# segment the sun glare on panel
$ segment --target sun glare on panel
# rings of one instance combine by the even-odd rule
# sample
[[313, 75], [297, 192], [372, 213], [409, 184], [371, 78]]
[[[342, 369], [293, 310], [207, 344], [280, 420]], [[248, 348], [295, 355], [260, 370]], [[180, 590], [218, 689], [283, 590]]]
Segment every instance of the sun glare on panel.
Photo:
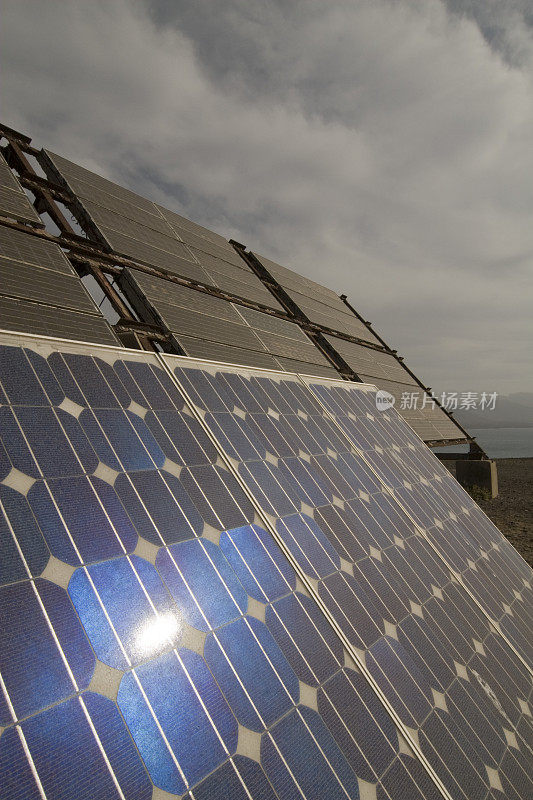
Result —
[[137, 635], [135, 642], [136, 649], [140, 655], [147, 658], [154, 654], [163, 650], [169, 645], [174, 646], [181, 632], [182, 624], [175, 614], [169, 612], [150, 619], [141, 627]]

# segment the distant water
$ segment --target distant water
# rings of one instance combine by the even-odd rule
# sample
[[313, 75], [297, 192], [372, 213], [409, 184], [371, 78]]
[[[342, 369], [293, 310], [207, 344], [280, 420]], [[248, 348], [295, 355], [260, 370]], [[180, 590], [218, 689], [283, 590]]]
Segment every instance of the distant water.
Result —
[[[475, 437], [477, 441], [490, 458], [520, 458], [533, 457], [533, 427], [528, 428], [503, 428], [479, 429], [467, 428], [468, 432]], [[463, 445], [453, 449], [449, 448], [444, 452], [460, 452], [465, 450]]]

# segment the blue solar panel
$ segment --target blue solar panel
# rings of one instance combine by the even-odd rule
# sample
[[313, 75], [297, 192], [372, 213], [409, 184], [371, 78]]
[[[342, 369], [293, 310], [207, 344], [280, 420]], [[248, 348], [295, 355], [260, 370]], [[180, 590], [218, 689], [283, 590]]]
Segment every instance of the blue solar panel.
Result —
[[112, 487], [95, 477], [77, 476], [36, 482], [28, 493], [28, 500], [34, 515], [39, 521], [41, 531], [51, 553], [60, 560], [75, 566], [82, 562], [87, 563], [120, 555], [125, 551], [132, 552], [137, 544], [137, 533]]
[[[462, 488], [393, 409], [381, 414], [376, 410], [373, 392], [361, 392], [334, 384], [328, 386], [322, 383], [311, 383], [311, 389], [355, 443], [379, 478], [393, 489], [394, 496], [417, 524], [445, 561], [458, 575], [526, 661], [532, 664], [531, 610], [533, 599], [530, 568]], [[355, 435], [368, 430], [365, 443], [355, 441]]]
[[[97, 656], [102, 662], [114, 668], [124, 670], [173, 647], [179, 639], [181, 613], [175, 604], [153, 565], [134, 555], [129, 557], [103, 561], [75, 571], [69, 583], [69, 594]], [[157, 636], [158, 626], [168, 635]]]
[[[460, 489], [407, 425], [391, 414], [379, 416], [371, 391], [340, 382], [310, 381], [312, 393], [296, 378], [242, 370], [238, 376], [226, 368], [198, 370], [170, 357], [164, 357], [209, 430], [234, 463], [237, 472], [299, 570], [316, 586], [313, 596], [320, 599], [329, 616], [352, 646], [359, 650], [367, 669], [399, 719], [415, 732], [415, 741], [453, 798], [491, 797], [501, 773], [501, 742], [509, 759], [505, 778], [517, 791], [531, 780], [520, 759], [532, 730], [528, 709], [533, 687], [527, 670], [493, 628], [490, 621], [450, 571], [451, 564], [437, 552], [436, 531], [443, 531], [440, 541], [444, 547], [451, 501], [463, 516], [461, 535], [450, 525], [455, 563], [463, 568], [467, 558], [476, 555], [479, 573], [503, 552], [499, 576], [502, 586], [495, 602], [514, 597], [512, 575], [520, 590], [523, 612], [503, 620], [508, 629], [515, 625], [510, 639], [525, 638], [530, 572], [506, 543], [481, 554], [479, 542], [487, 543], [487, 526], [472, 500]], [[472, 741], [472, 718], [454, 702], [455, 692], [474, 683], [478, 738], [480, 718], [494, 726], [495, 707], [498, 724], [493, 745], [486, 743], [484, 761]], [[234, 448], [219, 419], [229, 413], [238, 421], [239, 436], [251, 442], [259, 441], [267, 455], [264, 459], [257, 448]], [[287, 646], [289, 608], [283, 634], [277, 633], [292, 667], [300, 669], [293, 645]], [[521, 725], [525, 732], [514, 748], [505, 732]], [[406, 786], [403, 776], [404, 759], [395, 766], [399, 782]], [[308, 681], [313, 661], [307, 658]], [[269, 609], [268, 624], [276, 628]], [[426, 533], [430, 523], [434, 540]], [[464, 786], [458, 776], [465, 772]]]
[[262, 758], [266, 773], [278, 794], [280, 800], [290, 800], [299, 794], [311, 800], [319, 800], [323, 798], [358, 797], [358, 784], [354, 774], [318, 713], [306, 707], [302, 707], [291, 712], [273, 727], [270, 737], [264, 741], [264, 752]]
[[[364, 797], [433, 799], [433, 791], [415, 757], [406, 753], [393, 723], [277, 544], [248, 492], [259, 484], [273, 510], [285, 510], [277, 533], [310, 580], [325, 583], [341, 574], [346, 552], [337, 550], [337, 537], [313, 514], [317, 503], [345, 514], [330, 525], [350, 526], [351, 515], [299, 451], [321, 456], [321, 443], [343, 440], [331, 421], [321, 417], [304, 426], [318, 406], [300, 385], [291, 393], [269, 379], [230, 374], [220, 380], [197, 369], [183, 378], [204, 406], [208, 423], [195, 417], [155, 356], [61, 344], [40, 353], [38, 343], [14, 349], [8, 338], [6, 364], [16, 363], [21, 385], [10, 375], [0, 382], [9, 404], [2, 408], [0, 463], [2, 613], [5, 633], [0, 650], [0, 726], [0, 780], [10, 798], [145, 800], [154, 788], [196, 800], [233, 797], [257, 800]], [[225, 451], [247, 468], [248, 484], [217, 456]], [[382, 631], [367, 610], [368, 626], [379, 640]], [[225, 448], [215, 447], [205, 428], [226, 441]], [[250, 415], [258, 416], [262, 436], [251, 431]], [[353, 468], [347, 450], [339, 475]], [[526, 689], [521, 675], [514, 678], [520, 692]], [[274, 435], [280, 454], [270, 447]]]

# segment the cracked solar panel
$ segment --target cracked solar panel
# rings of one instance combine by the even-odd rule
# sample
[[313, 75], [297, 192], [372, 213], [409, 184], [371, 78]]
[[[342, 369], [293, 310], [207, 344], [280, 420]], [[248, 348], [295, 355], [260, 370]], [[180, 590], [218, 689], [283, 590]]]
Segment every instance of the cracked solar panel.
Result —
[[[217, 368], [199, 370], [167, 356], [166, 360], [197, 407], [202, 418], [297, 564], [332, 620], [356, 652], [395, 713], [410, 732], [409, 743], [419, 748], [453, 798], [490, 798], [498, 785], [508, 797], [528, 796], [533, 790], [531, 779], [531, 674], [526, 665], [531, 634], [531, 571], [427, 449], [413, 431], [395, 417], [379, 418], [372, 392], [352, 384], [308, 380], [316, 398], [296, 378]], [[463, 497], [469, 508], [450, 517], [449, 503]], [[350, 712], [347, 697], [336, 710], [343, 721]], [[337, 397], [352, 397], [354, 409]], [[526, 658], [521, 660], [509, 643]], [[437, 473], [430, 481], [429, 469]]]
[[[1, 506], [0, 613], [2, 617], [0, 721], [0, 775], [8, 797], [82, 800], [185, 795], [190, 798], [266, 800], [378, 797], [382, 800], [439, 797], [424, 771], [272, 537], [257, 518], [253, 504], [156, 357], [113, 348], [98, 348], [3, 336], [0, 351], [0, 496]], [[238, 426], [231, 433], [238, 448], [252, 446]], [[201, 393], [207, 405], [219, 403], [208, 382]], [[324, 555], [314, 550], [319, 571]]]

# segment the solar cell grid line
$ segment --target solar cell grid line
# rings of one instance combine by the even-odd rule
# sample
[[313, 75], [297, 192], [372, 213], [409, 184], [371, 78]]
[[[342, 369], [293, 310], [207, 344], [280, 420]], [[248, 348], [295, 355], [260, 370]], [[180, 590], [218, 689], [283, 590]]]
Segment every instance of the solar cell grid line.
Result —
[[[487, 575], [486, 579], [496, 598], [500, 597], [504, 589], [503, 600], [514, 603], [520, 613], [520, 599], [510, 587], [513, 575], [519, 586], [525, 581], [525, 592], [531, 576], [530, 570], [502, 536], [477, 508], [471, 499], [443, 470], [439, 462], [431, 463], [433, 457], [419, 448], [418, 474], [414, 473], [413, 463], [409, 466], [410, 472], [404, 473], [405, 485], [398, 488], [400, 492], [418, 482], [426, 498], [431, 479], [440, 498], [440, 507], [435, 508], [435, 518], [423, 520], [414, 508], [418, 524], [429, 523], [430, 536], [436, 544], [447, 547], [447, 555], [456, 572], [466, 574], [468, 584], [468, 575], [475, 565], [473, 559], [477, 559], [482, 568], [485, 562], [489, 561], [491, 548], [503, 559], [497, 567], [499, 574]], [[420, 464], [429, 457], [431, 472], [427, 471], [427, 478], [420, 474]], [[384, 454], [379, 454], [379, 463], [374, 457], [374, 464], [384, 478]], [[401, 448], [394, 444], [389, 454], [397, 460]], [[412, 451], [408, 449], [402, 453], [402, 461], [409, 464]], [[459, 526], [460, 516], [468, 525], [468, 537]], [[488, 605], [492, 618], [501, 619], [502, 609], [500, 605], [499, 617], [493, 613], [494, 606]], [[447, 522], [442, 513], [443, 502], [450, 516]], [[473, 523], [484, 522], [484, 530], [476, 529]], [[483, 587], [478, 583], [478, 592], [484, 601]], [[390, 469], [387, 478], [391, 484]], [[488, 603], [492, 603], [492, 597], [487, 597]], [[396, 463], [396, 473], [400, 469]], [[439, 511], [442, 520], [438, 519]], [[411, 503], [411, 516], [413, 511]]]
[[[355, 444], [383, 483], [391, 489], [398, 502], [420, 528], [451, 571], [480, 606], [518, 656], [532, 673], [533, 593], [531, 589], [532, 571], [516, 551], [439, 461], [429, 451], [395, 411], [389, 409], [384, 415], [375, 408], [374, 391], [368, 392], [364, 402], [357, 403], [349, 389], [336, 383], [337, 398], [315, 382], [315, 392], [323, 401], [342, 429], [353, 436], [357, 428]], [[429, 515], [424, 508], [432, 509]]]
[[[176, 428], [176, 420], [172, 418], [177, 416], [175, 406], [181, 407], [181, 398], [177, 402], [173, 386], [153, 373], [144, 362], [147, 361], [153, 366], [155, 360], [146, 354], [139, 355], [123, 350], [104, 347], [95, 349], [66, 343], [65, 346], [37, 337], [12, 336], [4, 338], [6, 345], [2, 352], [1, 388], [2, 387], [2, 401], [12, 407], [17, 415], [20, 415], [20, 427], [27, 428], [27, 410], [37, 414], [51, 405], [61, 410], [61, 422], [68, 428], [64, 414], [71, 413], [74, 419], [81, 419], [87, 428], [87, 420], [82, 418], [84, 411], [91, 407], [99, 412], [107, 407], [111, 410], [127, 407], [130, 413], [150, 423], [150, 429], [165, 451], [178, 460], [165, 465], [174, 471], [180, 457], [176, 449], [179, 445], [184, 466], [189, 460], [209, 461], [215, 459], [208, 440], [202, 441], [202, 429], [197, 426], [195, 442], [178, 435], [180, 429]], [[141, 674], [140, 680], [145, 694], [137, 695], [136, 708], [148, 707], [144, 697], [150, 695], [148, 698], [153, 709], [156, 710], [156, 717], [166, 736], [165, 720], [158, 698], [153, 699], [154, 682], [165, 682], [167, 690], [175, 685], [168, 683], [169, 659], [172, 654], [167, 653], [147, 661], [142, 659], [140, 665], [137, 665], [138, 657], [131, 652], [129, 638], [124, 636], [128, 621], [120, 617], [127, 616], [128, 608], [120, 607], [121, 615], [118, 615], [116, 604], [114, 606], [107, 585], [111, 576], [114, 576], [114, 581], [124, 581], [125, 565], [131, 578], [128, 584], [129, 603], [140, 604], [137, 598], [144, 597], [144, 606], [159, 609], [161, 600], [159, 595], [154, 598], [155, 589], [161, 590], [151, 564], [145, 559], [148, 554], [153, 560], [157, 547], [150, 551], [150, 542], [146, 539], [139, 552], [137, 546], [132, 553], [133, 542], [127, 542], [127, 558], [120, 555], [125, 549], [120, 547], [118, 557], [116, 553], [87, 553], [81, 545], [85, 538], [70, 516], [71, 508], [55, 490], [48, 494], [53, 494], [55, 500], [54, 510], [60, 507], [61, 514], [60, 526], [66, 531], [66, 538], [70, 540], [70, 555], [64, 549], [58, 550], [58, 540], [53, 538], [51, 531], [56, 530], [56, 526], [49, 526], [49, 509], [43, 509], [41, 495], [38, 496], [39, 504], [32, 493], [32, 486], [41, 485], [35, 467], [37, 462], [42, 466], [41, 472], [64, 472], [62, 461], [66, 458], [58, 436], [58, 451], [63, 457], [60, 463], [51, 464], [41, 449], [34, 453], [33, 466], [27, 455], [24, 458], [15, 442], [8, 435], [8, 451], [19, 467], [24, 466], [31, 474], [26, 473], [26, 484], [24, 483], [24, 472], [14, 472], [12, 467], [8, 473], [8, 485], [17, 479], [19, 488], [35, 479], [24, 497], [28, 496], [37, 519], [44, 527], [43, 533], [53, 552], [63, 557], [54, 562], [56, 569], [59, 561], [65, 567], [70, 567], [69, 576], [74, 570], [67, 587], [74, 601], [93, 647], [98, 652], [97, 670], [103, 671], [109, 680], [115, 673], [113, 671], [118, 666], [114, 658], [123, 658], [127, 668], [127, 661], [135, 661], [135, 672]], [[352, 685], [359, 679], [352, 669], [353, 665], [345, 666], [342, 654], [335, 638], [335, 644], [331, 639], [332, 632], [325, 626], [321, 617], [317, 618], [312, 601], [296, 590], [298, 587], [287, 563], [274, 547], [268, 534], [256, 526], [252, 529], [256, 541], [262, 536], [261, 547], [264, 553], [268, 550], [271, 562], [275, 562], [278, 573], [283, 576], [287, 588], [295, 589], [288, 593], [284, 589], [274, 591], [272, 574], [269, 577], [261, 561], [261, 572], [256, 572], [254, 579], [257, 589], [246, 587], [255, 594], [259, 590], [264, 593], [264, 597], [272, 599], [272, 603], [266, 605], [267, 624], [266, 630], [262, 622], [247, 614], [229, 625], [223, 625], [216, 637], [226, 636], [223, 645], [234, 646], [235, 642], [243, 643], [243, 631], [253, 627], [249, 639], [253, 643], [258, 641], [260, 646], [256, 647], [257, 654], [268, 653], [268, 659], [264, 657], [263, 665], [274, 662], [275, 653], [276, 669], [280, 674], [281, 664], [285, 675], [291, 674], [276, 645], [274, 646], [271, 636], [279, 643], [296, 671], [305, 678], [304, 683], [299, 683], [299, 689], [303, 693], [309, 681], [318, 685], [318, 702], [323, 702], [324, 698], [329, 697], [328, 690], [325, 688], [324, 680], [330, 680], [336, 676], [349, 675]], [[316, 703], [311, 692], [311, 699], [302, 697], [303, 705], [269, 727], [268, 737], [270, 745], [265, 751], [265, 767], [269, 773], [274, 775], [279, 783], [281, 766], [287, 763], [297, 783], [304, 785], [306, 797], [317, 797], [316, 791], [313, 793], [313, 780], [310, 778], [314, 773], [305, 768], [295, 759], [294, 745], [291, 746], [287, 738], [295, 735], [298, 741], [303, 738], [309, 753], [308, 765], [317, 762], [323, 765], [318, 774], [330, 774], [331, 780], [321, 787], [326, 790], [328, 796], [336, 796], [339, 785], [334, 773], [342, 777], [343, 785], [350, 787], [349, 796], [357, 796], [356, 780], [316, 710]], [[134, 476], [138, 470], [131, 471], [131, 466], [144, 467], [143, 475], [151, 472], [146, 454], [150, 456], [154, 465], [160, 458], [153, 443], [149, 444], [138, 423], [129, 427], [130, 437], [135, 437], [139, 452], [135, 454], [132, 446], [118, 448], [116, 440], [112, 440], [105, 416], [101, 418], [100, 432], [106, 433], [100, 440], [93, 430], [90, 437], [100, 454], [103, 454], [104, 438], [106, 447], [104, 460], [93, 471], [96, 461], [89, 463], [86, 453], [81, 453], [79, 436], [75, 436], [72, 427], [69, 427], [68, 444], [78, 455], [78, 469], [69, 464], [69, 471], [98, 473], [101, 481], [104, 477], [116, 486], [123, 472], [115, 469], [125, 465], [118, 462], [125, 458], [130, 466], [130, 476]], [[396, 790], [392, 786], [393, 778], [388, 778], [389, 774], [400, 775], [404, 784], [412, 787], [414, 793], [417, 785], [424, 785], [417, 772], [416, 764], [411, 757], [399, 752], [397, 744], [388, 746], [389, 757], [382, 753], [379, 760], [368, 750], [364, 738], [354, 737], [361, 745], [358, 751], [358, 760], [368, 765], [365, 780], [370, 779], [375, 784], [377, 780], [380, 796], [395, 800]], [[31, 734], [32, 743], [42, 738], [42, 726], [45, 719], [56, 733], [59, 722], [65, 717], [75, 721], [72, 710], [68, 703], [60, 703], [43, 712], [39, 712], [29, 719], [23, 718], [19, 725]], [[222, 684], [230, 699], [232, 699], [234, 709], [240, 709], [240, 713], [250, 713], [251, 703], [248, 704], [248, 710], [243, 709], [238, 698], [235, 699], [235, 684], [214, 653], [214, 634], [206, 639], [211, 668], [216, 672], [219, 683]], [[262, 781], [265, 786], [269, 786], [259, 764], [247, 757], [238, 754], [232, 757], [237, 765], [240, 786], [255, 786]], [[183, 602], [184, 612], [192, 613], [183, 599], [183, 589], [181, 590], [174, 579], [173, 584], [168, 569], [173, 569], [172, 560], [178, 561], [174, 546], [159, 548], [160, 559], [158, 567], [174, 597], [179, 597]], [[133, 691], [139, 687], [133, 677], [133, 671], [126, 669], [126, 676], [130, 676], [129, 682], [123, 676], [119, 689], [119, 703], [135, 740], [135, 722], [127, 712]], [[229, 553], [229, 539], [239, 542], [240, 552], [250, 548], [251, 525], [223, 532], [224, 541], [221, 540], [221, 549]], [[363, 708], [372, 709], [372, 715], [367, 714], [365, 718], [372, 729], [374, 738], [387, 723], [383, 721], [382, 712], [374, 699], [365, 695], [360, 701]], [[121, 536], [118, 537], [117, 509], [112, 510], [108, 498], [101, 498], [107, 514], [104, 515], [107, 521], [109, 535], [119, 542], [127, 534], [123, 529], [126, 524], [125, 519], [120, 519]], [[13, 757], [11, 726], [0, 740], [0, 769], [4, 766], [6, 754]], [[220, 567], [222, 556], [206, 558], [205, 561], [218, 567], [211, 571], [212, 575], [223, 576], [219, 583], [227, 586], [232, 574], [228, 565], [223, 573]], [[201, 541], [197, 537], [180, 540], [174, 544], [180, 547], [183, 544], [200, 543], [202, 551], [209, 556], [216, 551], [216, 545], [207, 539]], [[189, 669], [189, 663], [183, 673], [188, 671], [194, 680], [200, 677], [202, 686], [210, 680], [206, 667], [201, 667], [197, 659], [193, 663], [194, 670]], [[106, 730], [99, 728], [100, 735], [105, 734], [105, 751], [116, 770], [116, 746], [114, 750]], [[189, 581], [185, 591], [207, 609], [209, 592], [198, 595]], [[147, 785], [145, 773], [137, 774], [136, 793], [124, 793], [128, 796], [146, 796], [142, 793]], [[87, 703], [90, 701], [92, 711], [100, 712], [99, 704], [104, 699], [98, 694], [89, 691]], [[82, 601], [92, 594], [96, 601], [92, 613], [88, 618]], [[139, 770], [143, 770], [137, 751], [128, 754], [130, 772], [135, 764]], [[296, 628], [289, 613], [293, 603], [300, 610], [299, 625]], [[85, 570], [77, 566], [81, 557], [96, 589], [94, 592], [89, 580], [84, 587]], [[307, 635], [313, 634], [311, 650], [309, 640], [301, 639], [302, 619], [306, 624]], [[98, 629], [107, 624], [110, 631], [107, 641], [102, 642]], [[21, 358], [13, 351], [12, 344], [26, 344], [26, 349]], [[187, 568], [190, 571], [192, 561], [185, 559], [180, 571], [185, 579], [187, 576], [184, 571]], [[32, 429], [25, 430], [27, 442], [33, 446], [35, 439]], [[35, 562], [35, 555], [32, 554], [33, 574], [40, 575], [42, 567]], [[97, 795], [93, 786], [88, 797], [109, 797], [109, 790]], [[148, 725], [151, 718], [161, 740], [164, 741], [152, 714], [143, 724]], [[94, 678], [88, 687], [102, 693], [102, 683], [94, 684]], [[160, 527], [161, 521], [153, 518], [153, 509], [147, 509], [152, 516], [152, 528]], [[233, 587], [230, 592], [225, 589], [230, 605], [237, 590]], [[69, 740], [77, 740], [77, 730], [75, 726], [69, 732]], [[255, 562], [249, 559], [242, 561], [239, 578], [243, 575], [242, 568]], [[47, 485], [50, 487], [59, 480], [57, 477], [46, 477]], [[20, 517], [14, 518], [18, 527], [19, 538], [23, 536]], [[134, 507], [128, 503], [128, 512], [138, 522]], [[242, 675], [242, 684], [249, 680], [241, 667], [236, 673]], [[261, 696], [250, 697], [255, 706], [259, 702], [265, 703]], [[420, 791], [415, 796], [433, 797], [425, 787], [423, 794]], [[213, 692], [217, 693], [215, 688], [206, 697], [205, 703], [213, 701]], [[116, 732], [122, 748], [127, 746], [119, 735], [123, 728]], [[248, 682], [248, 695], [258, 690]], [[36, 770], [43, 777], [42, 758]], [[281, 782], [280, 797], [287, 797], [283, 792], [285, 779]], [[279, 687], [282, 695], [287, 696], [286, 686]], [[316, 650], [322, 648], [322, 657], [317, 660]], [[239, 572], [239, 564], [234, 561], [235, 575]], [[28, 540], [21, 539], [21, 546], [28, 547]], [[112, 661], [106, 674], [104, 662]], [[50, 776], [45, 771], [43, 780], [50, 782]], [[183, 650], [190, 660], [194, 652]], [[234, 587], [239, 585], [236, 577], [231, 578]], [[96, 521], [94, 513], [91, 515], [91, 524], [94, 526]], [[52, 576], [45, 571], [44, 583]], [[117, 645], [113, 650], [112, 643], [120, 641], [122, 647]], [[214, 777], [206, 779], [212, 788]], [[225, 769], [230, 762], [226, 760], [220, 769]], [[119, 783], [123, 782], [124, 770], [121, 771]], [[384, 778], [383, 788], [379, 785], [380, 776]], [[37, 749], [37, 756], [42, 757], [42, 749]], [[214, 591], [216, 586], [211, 578], [211, 589]], [[76, 797], [86, 796], [79, 791], [75, 794]], [[395, 738], [388, 729], [388, 739]], [[387, 737], [380, 734], [383, 743], [387, 741]], [[190, 527], [186, 536], [194, 535]], [[5, 463], [0, 459], [0, 463], [4, 472]], [[189, 633], [193, 630], [184, 623], [186, 629]], [[217, 797], [210, 789], [208, 796]], [[380, 726], [372, 720], [376, 718], [380, 720]], [[359, 686], [359, 696], [365, 691]], [[97, 717], [98, 726], [101, 722], [101, 715]], [[196, 552], [194, 563], [198, 563], [198, 556]], [[167, 540], [168, 529], [162, 538]], [[114, 718], [114, 724], [119, 725], [119, 720]], [[133, 561], [134, 568], [126, 565]], [[179, 676], [173, 675], [173, 680], [177, 681]], [[166, 569], [161, 560], [166, 559]], [[113, 714], [118, 714], [113, 704]], [[125, 670], [118, 670], [119, 677]], [[20, 767], [20, 760], [13, 760]], [[205, 526], [206, 532], [210, 533], [209, 527]], [[234, 662], [235, 652], [230, 657]], [[272, 789], [268, 795], [274, 797]], [[197, 456], [190, 455], [191, 449]], [[168, 411], [166, 418], [162, 412]], [[144, 505], [147, 505], [147, 499], [144, 498]], [[273, 632], [267, 635], [267, 629]], [[219, 773], [217, 768], [213, 776]], [[102, 605], [107, 613], [102, 612]], [[203, 627], [210, 629], [206, 623]], [[321, 686], [317, 678], [322, 680]], [[363, 766], [358, 769], [360, 774]], [[7, 490], [5, 483], [1, 484]], [[100, 521], [98, 527], [104, 524]], [[197, 617], [202, 617], [202, 614], [197, 614]], [[50, 796], [55, 796], [54, 790]]]
[[[229, 411], [232, 407], [236, 415], [241, 415], [246, 411], [251, 411], [250, 394], [249, 388], [242, 385], [239, 391], [241, 394], [240, 401], [237, 392], [233, 393], [229, 401], [227, 391], [228, 387], [223, 388], [221, 382], [216, 380], [217, 368], [213, 366], [211, 375], [197, 372], [195, 376], [194, 380], [185, 380], [189, 392], [192, 400], [197, 402], [204, 408], [199, 410], [205, 419], [212, 425], [208, 412], [216, 411], [219, 413], [225, 411]], [[469, 663], [468, 659], [475, 658], [475, 649], [472, 644], [472, 640], [468, 641], [466, 637], [462, 635], [450, 616], [446, 616], [442, 617], [442, 609], [437, 608], [438, 615], [433, 611], [432, 615], [430, 618], [433, 630], [436, 630], [441, 638], [441, 641], [437, 640], [437, 651], [440, 647], [441, 654], [439, 658], [444, 659], [443, 652], [448, 647], [459, 637], [461, 639], [457, 647], [453, 651], [457, 659], [456, 663], [457, 665], [456, 670], [464, 670], [464, 675], [468, 674], [465, 667], [459, 662]], [[435, 555], [431, 555], [432, 551], [430, 547], [429, 551], [423, 550], [425, 559], [429, 558], [432, 559], [431, 566], [433, 570], [433, 574], [429, 573], [427, 577], [431, 577], [436, 585], [432, 587], [437, 595], [443, 600], [445, 599], [449, 608], [448, 615], [451, 613], [452, 617], [460, 618], [461, 624], [465, 624], [469, 620], [461, 616], [460, 607], [465, 607], [465, 600], [463, 596], [453, 602], [455, 589], [452, 577], [448, 572], [448, 577], [445, 576], [440, 565], [440, 560]], [[462, 751], [463, 755], [470, 754], [466, 761], [470, 763], [470, 769], [477, 773], [477, 777], [473, 780], [477, 781], [481, 774], [485, 776], [484, 780], [485, 792], [487, 789], [487, 780], [486, 776], [489, 768], [485, 766], [478, 758], [478, 754], [471, 750], [468, 739], [465, 735], [464, 731], [457, 728], [454, 735], [450, 738], [456, 743], [460, 740], [462, 741]], [[475, 605], [468, 608], [468, 612], [476, 622], [478, 630], [472, 628], [472, 624], [467, 628], [469, 633], [478, 635], [484, 641], [489, 642], [488, 637], [492, 635], [487, 621], [483, 616], [475, 617], [479, 612]], [[455, 716], [453, 720], [449, 717], [447, 732], [449, 734], [449, 727], [453, 728], [459, 721], [463, 729], [467, 723], [465, 715], [461, 715], [459, 711], [454, 708], [454, 712]], [[511, 654], [503, 654], [501, 657], [505, 663], [507, 668], [507, 672], [511, 671], [520, 674], [521, 667], [518, 662], [513, 662], [509, 666], [509, 659]], [[491, 716], [491, 708], [487, 706], [486, 698], [480, 696], [476, 698], [476, 704], [479, 709], [484, 709], [478, 713]], [[531, 690], [531, 684], [527, 676], [522, 675], [520, 680], [525, 681], [525, 687], [523, 681], [520, 689], [520, 693], [522, 697], [529, 697]], [[491, 665], [492, 673], [487, 673], [487, 665], [483, 666], [482, 671], [489, 675], [490, 679], [489, 684], [496, 682], [498, 677], [499, 661], [498, 664]], [[276, 405], [276, 401], [273, 400], [271, 395], [269, 405], [271, 405], [272, 417], [279, 416], [279, 410], [283, 413], [282, 404]], [[400, 522], [400, 526], [397, 532], [401, 533], [401, 526], [409, 522], [413, 531], [415, 529], [413, 524], [396, 506], [396, 515], [403, 517], [403, 523]], [[424, 619], [422, 605], [410, 601], [414, 613], [414, 617], [420, 616]], [[376, 598], [376, 585], [381, 591], [386, 585], [387, 579], [385, 583], [377, 584], [373, 587], [366, 582], [364, 589], [370, 591], [374, 590], [373, 598]], [[517, 700], [516, 696], [512, 698], [505, 696], [505, 703], [515, 703], [510, 715], [515, 715], [516, 712]], [[277, 497], [275, 501], [278, 506], [284, 502], [283, 494], [277, 490]], [[242, 373], [247, 375], [248, 377], [259, 374], [257, 370], [242, 370]], [[426, 743], [426, 749], [430, 751], [432, 747], [435, 752], [435, 756], [438, 756], [438, 748], [433, 747], [430, 741]], [[395, 541], [394, 546], [389, 547], [389, 553], [395, 550], [398, 554], [401, 550]], [[392, 506], [387, 507], [387, 513], [394, 516], [393, 509], [396, 505], [391, 499]], [[493, 764], [497, 763], [492, 756], [487, 760], [487, 751], [483, 750], [485, 761], [490, 760]], [[234, 449], [231, 456], [234, 460], [238, 459], [239, 455]], [[288, 376], [284, 376], [278, 375], [277, 379], [286, 384], [288, 380], [282, 381], [283, 376], [286, 380]], [[451, 674], [460, 676], [461, 672], [457, 673], [453, 671], [455, 668], [452, 661], [452, 670]], [[438, 705], [439, 699], [436, 706], [438, 710], [436, 713], [441, 713], [443, 707]], [[364, 576], [359, 569], [358, 575], [358, 579], [364, 579]], [[420, 534], [416, 534], [413, 538], [415, 540], [420, 540]], [[476, 789], [471, 787], [473, 792], [480, 791], [479, 784]], [[414, 654], [420, 661], [420, 656], [415, 649]], [[162, 357], [166, 360], [172, 362], [172, 357]], [[426, 598], [416, 598], [423, 604]], [[218, 371], [222, 375], [224, 368], [221, 366]], [[346, 583], [351, 583], [344, 575], [343, 577]], [[500, 740], [503, 740], [503, 733], [499, 732]], [[438, 729], [433, 735], [440, 735]], [[428, 685], [426, 690], [431, 698]], [[239, 380], [239, 376], [231, 376], [237, 380]], [[442, 726], [442, 722], [438, 720], [438, 726]], [[403, 632], [401, 629], [399, 634], [403, 637]], [[404, 586], [405, 589], [409, 590], [410, 586]], [[482, 648], [481, 642], [478, 642], [479, 647]], [[405, 548], [406, 539], [402, 544]], [[387, 547], [381, 552], [386, 553]], [[439, 691], [435, 697], [439, 698]], [[272, 390], [272, 381], [269, 382]], [[442, 587], [442, 591], [439, 587], [439, 582]], [[225, 395], [227, 400], [222, 400]], [[233, 406], [236, 399], [237, 405]], [[278, 456], [283, 454], [278, 451]], [[423, 568], [427, 571], [426, 564]], [[401, 578], [401, 574], [395, 576]], [[346, 602], [346, 594], [343, 601]], [[228, 377], [227, 371], [224, 376]], [[395, 535], [394, 539], [400, 538]], [[296, 555], [293, 550], [292, 556]], [[263, 492], [263, 503], [264, 501], [264, 490]], [[420, 569], [422, 566], [422, 562], [420, 562]], [[479, 740], [476, 744], [480, 746]], [[201, 392], [198, 391], [201, 385]], [[424, 613], [428, 610], [425, 607]], [[448, 704], [451, 706], [451, 699]], [[274, 411], [275, 406], [278, 411]], [[371, 474], [369, 469], [367, 474]], [[262, 374], [267, 375], [266, 371]], [[392, 625], [393, 630], [396, 626]], [[498, 690], [502, 689], [499, 685]], [[257, 394], [254, 399], [257, 400]], [[443, 591], [446, 597], [443, 597]], [[493, 646], [497, 647], [497, 643]], [[443, 668], [441, 664], [441, 672]], [[429, 720], [429, 724], [433, 720]], [[271, 507], [270, 512], [273, 512]], [[384, 547], [382, 542], [381, 547]], [[496, 673], [496, 678], [493, 674]], [[472, 766], [477, 763], [477, 766]], [[465, 654], [465, 647], [467, 652]], [[391, 582], [389, 577], [388, 581]], [[253, 488], [253, 484], [250, 484]]]
[[68, 275], [76, 274], [64, 253], [56, 243], [52, 242], [0, 224], [0, 252], [3, 257], [50, 269]]
[[[129, 661], [128, 656], [127, 658], [127, 653], [125, 652], [123, 647], [122, 646], [120, 642], [120, 640], [119, 639], [119, 644], [122, 648], [124, 652], [124, 654], [127, 660]], [[92, 583], [94, 589], [94, 582], [93, 584]], [[116, 636], [116, 631], [115, 634]]]

